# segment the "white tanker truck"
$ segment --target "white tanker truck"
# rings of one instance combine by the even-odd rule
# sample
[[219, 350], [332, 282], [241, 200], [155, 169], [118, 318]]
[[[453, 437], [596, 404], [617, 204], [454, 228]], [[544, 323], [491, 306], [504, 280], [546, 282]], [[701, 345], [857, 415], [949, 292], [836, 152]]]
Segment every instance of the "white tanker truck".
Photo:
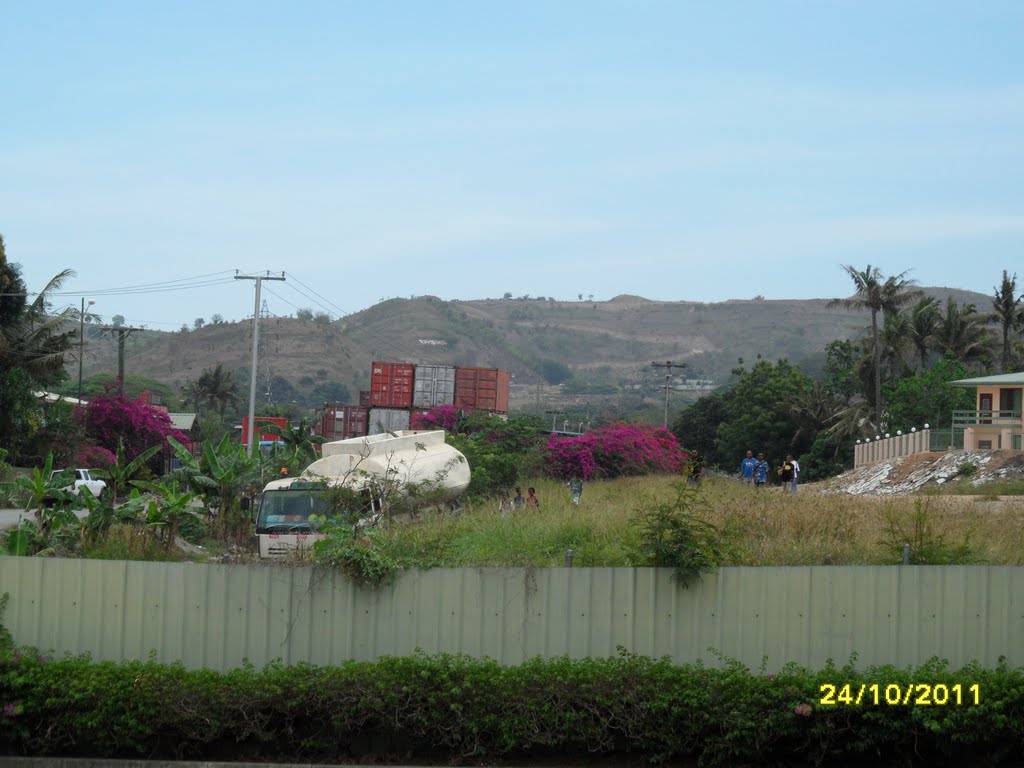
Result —
[[470, 481], [470, 468], [463, 454], [445, 442], [445, 432], [440, 431], [400, 431], [325, 443], [321, 446], [322, 458], [314, 462], [298, 477], [277, 479], [267, 484], [260, 497], [254, 516], [260, 558], [282, 557], [323, 537], [319, 530], [322, 524], [335, 517], [359, 524], [373, 523], [396, 509], [411, 510], [419, 506], [450, 501], [466, 490]]

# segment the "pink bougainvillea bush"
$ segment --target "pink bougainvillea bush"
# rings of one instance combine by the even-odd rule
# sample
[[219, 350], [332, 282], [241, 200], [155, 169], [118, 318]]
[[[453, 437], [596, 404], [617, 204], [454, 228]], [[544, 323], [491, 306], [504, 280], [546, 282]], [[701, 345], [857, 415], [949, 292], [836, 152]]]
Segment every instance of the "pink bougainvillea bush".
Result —
[[76, 418], [83, 426], [87, 437], [95, 444], [113, 453], [117, 452], [119, 444], [123, 444], [126, 460], [131, 460], [153, 445], [163, 445], [169, 435], [182, 443], [187, 441], [186, 436], [174, 427], [167, 413], [151, 406], [141, 400], [131, 400], [113, 391], [95, 396], [85, 407], [76, 411]]
[[410, 427], [415, 430], [443, 429], [450, 433], [455, 433], [456, 425], [461, 416], [469, 412], [464, 409], [459, 408], [454, 405], [441, 405], [434, 407], [427, 411], [419, 411], [413, 412], [410, 418]]
[[74, 463], [76, 467], [100, 469], [106, 470], [116, 463], [116, 455], [108, 449], [95, 445], [89, 445], [81, 448], [76, 452]]
[[685, 462], [685, 454], [672, 433], [662, 428], [640, 423], [614, 423], [575, 437], [551, 436], [545, 450], [546, 467], [552, 476], [563, 479], [577, 475], [585, 479], [596, 477], [613, 477], [661, 473], [678, 473]]

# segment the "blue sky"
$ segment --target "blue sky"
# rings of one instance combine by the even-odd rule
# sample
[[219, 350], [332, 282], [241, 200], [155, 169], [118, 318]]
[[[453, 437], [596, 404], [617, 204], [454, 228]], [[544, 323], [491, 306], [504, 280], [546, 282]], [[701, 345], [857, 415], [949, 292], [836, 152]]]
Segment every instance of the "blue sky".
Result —
[[[328, 2], [20, 3], [0, 2], [0, 230], [32, 289], [65, 267], [76, 271], [58, 302], [96, 298], [95, 312], [166, 330], [217, 312], [232, 320], [252, 314], [252, 284], [227, 278], [266, 269], [295, 276], [265, 294], [271, 312], [285, 316], [300, 307], [352, 313], [386, 297], [431, 294], [455, 300], [520, 295], [606, 299], [626, 292], [660, 300], [833, 297], [851, 292], [840, 264], [879, 265], [887, 275], [909, 269], [918, 282], [991, 292], [1003, 269], [1018, 270], [1024, 246], [1024, 3], [1014, 2], [681, 2], [594, 0], [587, 2]], [[116, 287], [202, 283], [186, 290], [112, 293]]]

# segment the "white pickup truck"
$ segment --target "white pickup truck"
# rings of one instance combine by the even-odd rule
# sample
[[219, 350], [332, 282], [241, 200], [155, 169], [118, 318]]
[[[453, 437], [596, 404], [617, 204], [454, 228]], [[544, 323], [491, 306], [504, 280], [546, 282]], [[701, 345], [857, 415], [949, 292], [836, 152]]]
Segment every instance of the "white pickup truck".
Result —
[[72, 485], [65, 486], [62, 490], [69, 492], [75, 495], [80, 495], [82, 487], [86, 488], [94, 497], [98, 498], [106, 487], [106, 483], [101, 479], [93, 479], [88, 469], [69, 469], [57, 470], [52, 471], [52, 477], [55, 478], [60, 475], [73, 475], [74, 480]]

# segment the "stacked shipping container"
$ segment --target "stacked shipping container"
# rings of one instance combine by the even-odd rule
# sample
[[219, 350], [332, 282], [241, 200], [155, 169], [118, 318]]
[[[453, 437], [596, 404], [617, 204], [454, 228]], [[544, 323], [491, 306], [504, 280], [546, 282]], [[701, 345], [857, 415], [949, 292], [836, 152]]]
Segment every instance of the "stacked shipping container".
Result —
[[370, 390], [360, 392], [358, 405], [328, 404], [318, 421], [317, 433], [331, 440], [409, 429], [411, 414], [415, 411], [424, 411], [437, 406], [452, 405], [469, 410], [481, 410], [499, 414], [508, 413], [510, 376], [508, 371], [498, 369], [373, 361]]

